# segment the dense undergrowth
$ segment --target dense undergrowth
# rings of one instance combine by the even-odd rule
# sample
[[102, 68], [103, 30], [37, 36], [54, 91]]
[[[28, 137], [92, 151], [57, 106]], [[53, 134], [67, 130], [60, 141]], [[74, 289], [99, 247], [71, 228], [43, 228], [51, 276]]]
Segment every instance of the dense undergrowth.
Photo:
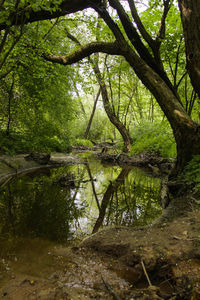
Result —
[[[3, 153], [13, 155], [19, 153], [24, 153], [32, 151], [49, 152], [68, 152], [72, 146], [70, 145], [92, 147], [93, 143], [89, 139], [85, 139], [81, 137], [73, 136], [72, 133], [68, 134], [61, 134], [58, 135], [47, 133], [34, 132], [27, 134], [12, 132], [7, 136], [5, 131], [0, 131], [0, 152]], [[132, 129], [132, 138], [133, 142], [130, 154], [150, 153], [165, 157], [176, 157], [176, 147], [171, 129], [165, 122], [160, 123], [157, 122], [153, 123], [148, 121], [144, 121]], [[119, 136], [115, 143], [115, 148], [119, 152], [123, 152], [123, 143]], [[104, 141], [100, 138], [94, 142], [110, 141], [104, 139]]]
[[200, 167], [199, 169], [200, 161], [200, 155], [195, 155], [185, 168], [183, 172], [179, 177], [179, 181], [180, 180], [184, 183], [184, 187], [188, 189], [195, 194], [199, 196], [200, 194]]
[[5, 132], [0, 132], [0, 153], [3, 154], [13, 155], [23, 153], [32, 152], [30, 151], [49, 152], [60, 152], [65, 151], [63, 152], [68, 152], [70, 148], [70, 144], [69, 139], [67, 136], [59, 137], [55, 136], [41, 135], [36, 136], [34, 135], [28, 135], [16, 133], [12, 133], [7, 136]]
[[149, 153], [156, 154], [163, 157], [175, 157], [176, 155], [176, 147], [174, 139], [171, 128], [169, 126], [166, 122], [156, 122], [144, 121], [134, 128], [132, 137], [133, 141], [131, 151], [131, 153], [137, 153], [137, 154], [145, 152]]

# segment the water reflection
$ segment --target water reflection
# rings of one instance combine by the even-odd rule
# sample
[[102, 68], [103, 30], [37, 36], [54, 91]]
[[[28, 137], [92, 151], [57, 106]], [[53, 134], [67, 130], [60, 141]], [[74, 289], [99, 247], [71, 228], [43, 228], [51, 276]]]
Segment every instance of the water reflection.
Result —
[[47, 238], [51, 240], [63, 241], [71, 239], [80, 234], [97, 232], [101, 226], [115, 225], [122, 225], [131, 226], [147, 224], [151, 222], [160, 214], [161, 210], [159, 203], [159, 198], [160, 180], [150, 177], [143, 171], [139, 169], [135, 169], [114, 167], [104, 167], [100, 164], [94, 161], [84, 165], [75, 165], [48, 170], [44, 173], [37, 174], [33, 174], [14, 179], [0, 190], [0, 235], [5, 237], [14, 236], [39, 237]]

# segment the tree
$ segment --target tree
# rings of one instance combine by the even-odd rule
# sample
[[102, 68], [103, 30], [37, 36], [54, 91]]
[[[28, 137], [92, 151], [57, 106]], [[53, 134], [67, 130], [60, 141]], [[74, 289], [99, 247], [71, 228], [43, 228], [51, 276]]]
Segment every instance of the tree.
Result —
[[[172, 1], [168, 0], [163, 0], [162, 6], [163, 10], [159, 30], [155, 37], [151, 36], [145, 28], [137, 11], [134, 0], [128, 0], [129, 8], [128, 14], [119, 0], [108, 0], [109, 8], [106, 7], [105, 2], [100, 0], [74, 1], [65, 0], [58, 3], [53, 1], [50, 11], [45, 10], [43, 6], [34, 12], [31, 8], [28, 14], [22, 17], [23, 23], [34, 22], [32, 21], [56, 17], [80, 10], [90, 7], [93, 8], [109, 28], [115, 41], [106, 42], [102, 41], [92, 42], [81, 47], [73, 53], [66, 55], [57, 55], [45, 54], [43, 55], [46, 60], [64, 65], [73, 64], [90, 55], [97, 52], [101, 52], [113, 55], [119, 55], [123, 56], [133, 69], [142, 82], [153, 95], [167, 118], [172, 128], [177, 146], [177, 163], [173, 175], [179, 174], [195, 154], [199, 154], [200, 150], [200, 136], [199, 125], [193, 121], [184, 108], [177, 91], [170, 80], [165, 70], [161, 55], [161, 48], [162, 42], [165, 37], [166, 19], [169, 11], [172, 6]], [[200, 68], [199, 63], [195, 63], [199, 53], [199, 39], [200, 39], [198, 22], [196, 21], [195, 29], [193, 29], [193, 15], [199, 19], [200, 11], [196, 0], [179, 0], [179, 7], [181, 14], [185, 38], [188, 69], [194, 89], [199, 95], [199, 80]], [[23, 16], [23, 9], [18, 14], [17, 18], [13, 16], [13, 11], [7, 17], [11, 24], [19, 24], [20, 20], [19, 16]], [[0, 29], [6, 29], [8, 25], [4, 19], [0, 25]], [[190, 49], [196, 49], [192, 53]], [[197, 76], [193, 77], [194, 71]], [[55, 2], [57, 6], [52, 6]], [[129, 13], [131, 13], [132, 21]]]
[[[89, 60], [89, 61], [96, 77], [100, 90], [102, 98], [105, 111], [108, 117], [111, 122], [118, 130], [123, 138], [125, 151], [130, 151], [131, 145], [131, 139], [128, 131], [124, 125], [120, 120], [119, 117], [112, 108], [110, 104], [108, 92], [106, 86], [102, 72], [100, 71], [99, 62], [99, 58], [97, 54], [93, 59], [90, 55]], [[69, 39], [76, 43], [77, 45], [81, 46], [81, 44], [77, 38], [67, 31], [67, 35]], [[91, 121], [93, 117], [95, 111], [95, 107], [96, 105], [95, 103], [94, 105], [94, 109], [93, 111], [88, 125], [90, 126], [91, 125]], [[98, 93], [95, 102], [96, 104], [98, 100]], [[106, 62], [106, 57], [105, 60], [104, 65]], [[85, 132], [87, 133], [88, 128]]]
[[[74, 119], [74, 112], [77, 108], [70, 89], [74, 74], [71, 67], [67, 68], [59, 65], [54, 65], [43, 60], [40, 55], [35, 55], [35, 46], [38, 42], [41, 48], [45, 42], [45, 49], [55, 47], [57, 42], [57, 36], [59, 29], [54, 31], [51, 30], [55, 22], [47, 21], [43, 21], [42, 24], [35, 23], [30, 26], [25, 26], [22, 36], [5, 61], [4, 65], [0, 71], [0, 76], [10, 69], [10, 72], [0, 80], [0, 117], [1, 136], [0, 147], [7, 152], [25, 152], [28, 150], [53, 151], [64, 151], [69, 147], [71, 136], [70, 122]], [[10, 37], [7, 44], [5, 44], [4, 48], [0, 54], [0, 59], [5, 56], [6, 51], [12, 43], [12, 37]], [[5, 137], [4, 131], [8, 135]], [[12, 147], [8, 147], [11, 142]], [[16, 61], [18, 62], [16, 67]]]
[[200, 99], [200, 72], [200, 28], [199, 24], [200, 12], [200, 3], [197, 1], [191, 0], [193, 1], [185, 0], [178, 0], [179, 8], [181, 13], [181, 17], [183, 28], [185, 44], [186, 51], [187, 69], [193, 86]]

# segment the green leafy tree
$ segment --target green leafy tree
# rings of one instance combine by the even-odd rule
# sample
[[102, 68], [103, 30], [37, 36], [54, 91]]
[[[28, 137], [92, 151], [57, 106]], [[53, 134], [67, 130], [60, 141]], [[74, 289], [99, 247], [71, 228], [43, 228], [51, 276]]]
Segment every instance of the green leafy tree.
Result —
[[75, 117], [74, 112], [77, 105], [72, 100], [73, 97], [70, 88], [73, 76], [73, 71], [70, 67], [68, 68], [46, 62], [45, 64], [39, 53], [35, 56], [35, 45], [39, 44], [42, 50], [45, 42], [45, 51], [47, 46], [55, 47], [58, 36], [58, 31], [52, 30], [55, 24], [45, 20], [42, 24], [36, 23], [29, 26], [25, 26], [23, 36], [5, 62], [5, 67], [13, 62], [18, 61], [18, 65], [9, 72], [5, 77], [1, 79], [0, 86], [2, 92], [0, 97], [1, 123], [1, 129], [6, 130], [7, 136], [10, 132], [14, 138], [14, 144], [12, 139], [8, 142], [5, 138], [1, 140], [1, 147], [6, 150], [6, 144], [11, 142], [15, 145], [12, 148], [13, 151], [22, 152], [29, 150], [39, 150], [43, 151], [60, 150], [66, 150], [70, 143], [71, 136], [70, 131], [70, 121]]

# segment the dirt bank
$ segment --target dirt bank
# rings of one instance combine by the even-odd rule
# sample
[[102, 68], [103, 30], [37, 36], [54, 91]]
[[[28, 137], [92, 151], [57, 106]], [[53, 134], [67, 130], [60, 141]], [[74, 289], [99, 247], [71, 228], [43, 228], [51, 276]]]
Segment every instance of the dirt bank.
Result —
[[37, 240], [19, 240], [8, 247], [9, 240], [4, 246], [7, 251], [1, 249], [1, 261], [0, 265], [1, 275], [0, 281], [1, 285], [1, 299], [21, 300], [26, 299], [151, 299], [199, 299], [200, 295], [200, 218], [199, 211], [194, 210], [181, 217], [172, 221], [145, 227], [133, 228], [118, 227], [105, 229], [87, 238], [78, 245], [67, 246], [55, 245]]
[[40, 169], [46, 168], [50, 168], [59, 166], [63, 165], [80, 164], [85, 162], [79, 158], [79, 157], [75, 155], [71, 155], [63, 153], [53, 153], [55, 154], [51, 154], [51, 156], [48, 162], [44, 164], [39, 161], [31, 159], [26, 159], [27, 155], [26, 154], [22, 154], [13, 156], [3, 155], [0, 156], [0, 185], [4, 184], [5, 183], [10, 180], [13, 176], [20, 175], [24, 175], [24, 174], [33, 172]]

